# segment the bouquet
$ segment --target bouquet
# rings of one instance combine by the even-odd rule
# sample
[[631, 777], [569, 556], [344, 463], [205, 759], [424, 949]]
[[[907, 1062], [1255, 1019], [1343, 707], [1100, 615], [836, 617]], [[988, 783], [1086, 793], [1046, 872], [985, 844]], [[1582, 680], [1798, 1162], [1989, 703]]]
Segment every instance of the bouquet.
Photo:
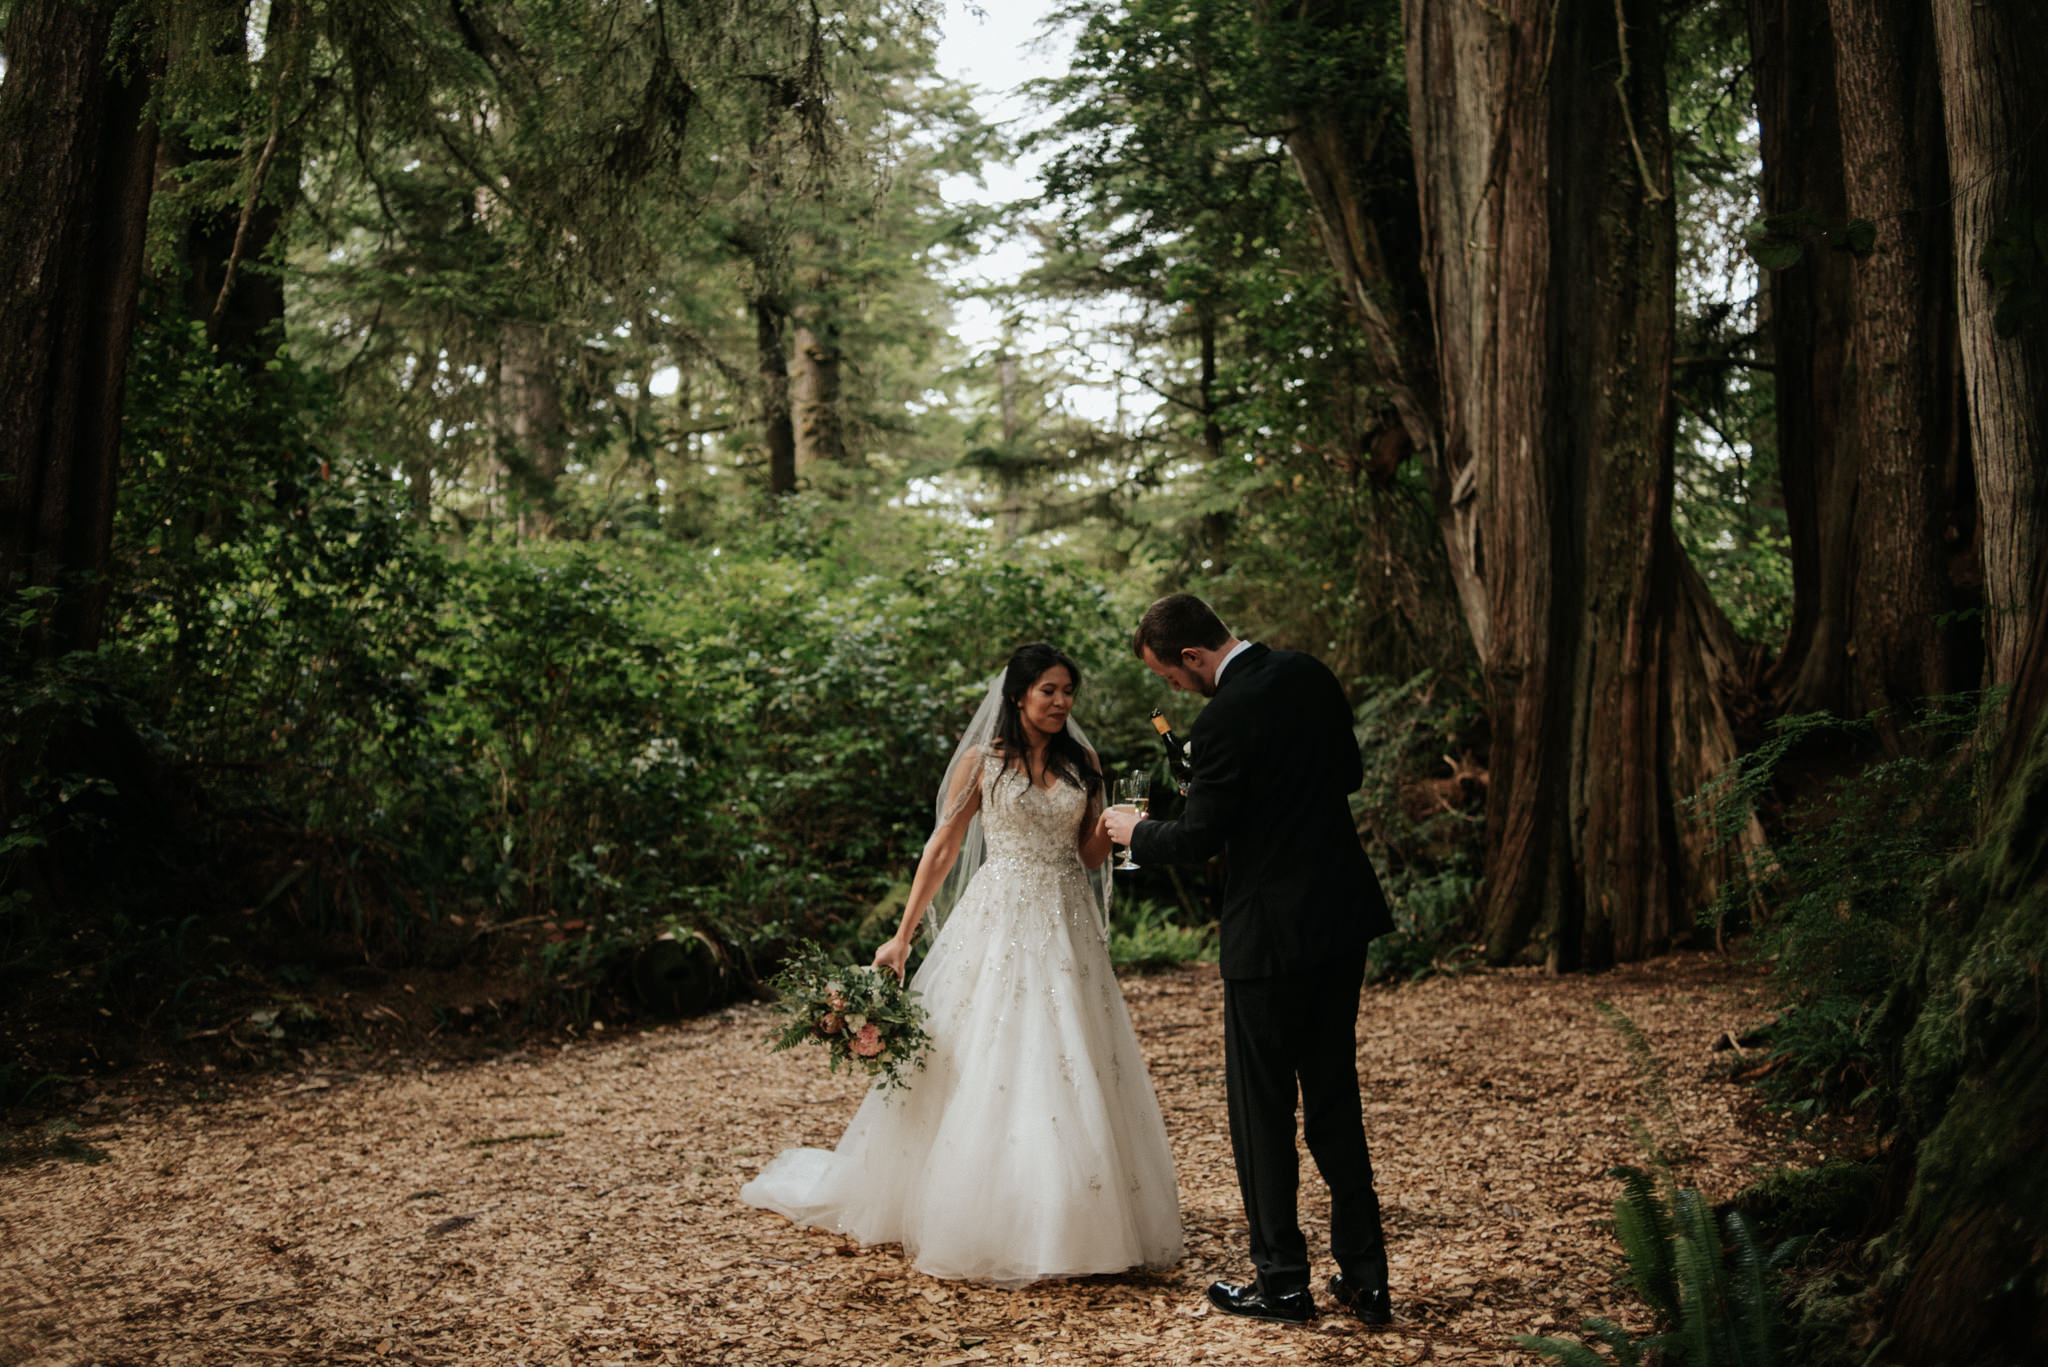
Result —
[[833, 965], [817, 945], [803, 941], [797, 954], [769, 983], [778, 993], [783, 1023], [770, 1040], [774, 1052], [807, 1042], [826, 1046], [830, 1071], [836, 1072], [843, 1063], [861, 1068], [883, 1089], [906, 1086], [906, 1072], [923, 1067], [930, 1040], [923, 1026], [927, 1014], [910, 990], [885, 968]]

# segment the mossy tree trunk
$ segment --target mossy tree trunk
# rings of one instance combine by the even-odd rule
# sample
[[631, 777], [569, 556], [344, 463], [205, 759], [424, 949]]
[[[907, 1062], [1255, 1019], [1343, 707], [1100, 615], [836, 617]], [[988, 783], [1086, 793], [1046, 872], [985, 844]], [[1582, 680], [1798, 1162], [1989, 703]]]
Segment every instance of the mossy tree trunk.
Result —
[[785, 340], [789, 322], [786, 305], [776, 295], [757, 294], [750, 305], [755, 316], [760, 399], [768, 464], [768, 491], [777, 497], [795, 492], [797, 479], [797, 445], [792, 410], [790, 377]]
[[[1904, 1214], [1890, 1235], [1894, 1355], [1908, 1362], [2038, 1361], [2048, 1346], [2048, 1020], [2044, 1020], [2041, 973], [2048, 956], [2048, 709], [2013, 721], [2027, 727], [1984, 840], [1956, 866], [1930, 932], [1919, 1017], [1905, 1043], [1904, 1129], [1913, 1166]], [[2048, 673], [2048, 658], [2036, 649], [2031, 662], [2037, 673]], [[2023, 694], [2039, 702], [2039, 678]]]
[[518, 534], [524, 538], [547, 539], [557, 535], [562, 480], [568, 460], [568, 421], [562, 395], [560, 347], [554, 330], [541, 321], [521, 320], [503, 324], [497, 371], [499, 398], [497, 413], [504, 462], [519, 493]]
[[151, 89], [141, 54], [113, 52], [118, 5], [108, 0], [30, 0], [11, 9], [3, 44], [9, 66], [0, 92], [0, 375], [0, 592], [58, 589], [57, 605], [35, 647], [45, 654], [92, 647], [100, 638], [111, 544], [123, 386], [144, 260], [145, 231], [154, 182], [156, 131], [144, 116]]
[[795, 448], [794, 465], [798, 471], [819, 462], [842, 466], [851, 463], [846, 438], [843, 404], [842, 352], [836, 327], [812, 308], [810, 317], [797, 321], [794, 334], [795, 373], [790, 382]]

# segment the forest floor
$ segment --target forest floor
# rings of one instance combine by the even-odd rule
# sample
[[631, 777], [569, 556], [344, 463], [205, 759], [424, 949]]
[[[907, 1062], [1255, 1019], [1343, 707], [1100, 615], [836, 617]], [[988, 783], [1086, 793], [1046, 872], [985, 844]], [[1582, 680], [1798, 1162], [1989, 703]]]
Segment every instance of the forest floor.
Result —
[[1684, 1182], [1725, 1200], [1767, 1168], [1821, 1157], [1758, 1105], [1712, 1044], [1772, 1014], [1768, 981], [1720, 956], [1693, 953], [1595, 976], [1558, 978], [1512, 969], [1367, 989], [1358, 1029], [1367, 1121], [1389, 1233], [1396, 1325], [1377, 1333], [1332, 1310], [1321, 1288], [1328, 1199], [1304, 1154], [1303, 1206], [1324, 1314], [1307, 1330], [1230, 1320], [1208, 1311], [1204, 1286], [1249, 1274], [1226, 1126], [1220, 1056], [1222, 989], [1213, 966], [1124, 980], [1174, 1146], [1189, 1256], [1171, 1271], [1043, 1283], [1021, 1291], [937, 1281], [908, 1270], [895, 1246], [861, 1249], [740, 1204], [736, 1189], [785, 1145], [832, 1145], [860, 1099], [857, 1080], [828, 1075], [817, 1052], [767, 1053], [768, 1010], [751, 1004], [670, 1026], [534, 1044], [487, 1061], [390, 1055], [379, 1068], [322, 1066], [242, 1080], [211, 1101], [115, 1083], [92, 1102], [70, 1149], [100, 1162], [56, 1160], [0, 1169], [0, 1364], [444, 1363], [959, 1364], [988, 1362], [1299, 1363], [1534, 1362], [1512, 1335], [1569, 1332], [1589, 1313], [1643, 1327], [1640, 1306], [1616, 1279], [1610, 1167], [1644, 1160], [1632, 1131], [1661, 1111], [1601, 1001], [1624, 1011], [1654, 1052]]

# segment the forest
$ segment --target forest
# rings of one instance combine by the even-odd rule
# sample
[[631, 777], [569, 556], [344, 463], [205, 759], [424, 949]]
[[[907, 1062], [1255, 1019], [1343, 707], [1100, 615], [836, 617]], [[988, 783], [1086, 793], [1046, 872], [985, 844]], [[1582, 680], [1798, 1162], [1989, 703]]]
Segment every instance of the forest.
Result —
[[[1783, 1124], [1839, 1137], [1826, 1165], [1778, 1170], [1717, 1211], [1646, 1166], [1617, 1186], [1616, 1228], [1666, 1361], [1848, 1364], [2017, 1362], [2048, 1346], [2048, 1021], [2048, 86], [2048, 30], [2023, 0], [1065, 0], [1045, 29], [1058, 70], [1023, 90], [1031, 118], [999, 120], [938, 62], [942, 31], [971, 17], [930, 0], [0, 0], [0, 1093], [7, 1153], [48, 1153], [70, 1083], [154, 1064], [255, 1073], [349, 1032], [345, 994], [421, 1012], [480, 1052], [538, 1030], [676, 1020], [747, 998], [803, 940], [864, 960], [901, 910], [949, 751], [992, 672], [1021, 640], [1058, 642], [1085, 668], [1078, 712], [1111, 767], [1159, 765], [1149, 710], [1194, 719], [1130, 654], [1130, 626], [1159, 593], [1200, 593], [1245, 637], [1321, 657], [1347, 689], [1368, 777], [1353, 809], [1400, 926], [1372, 948], [1379, 983], [1536, 966], [1559, 981], [1707, 948], [1768, 974], [1777, 1009], [1740, 1027], [1758, 1102]], [[1130, 970], [1212, 957], [1218, 871], [1159, 869], [1119, 893], [1113, 950]], [[973, 273], [1001, 242], [1027, 244], [1031, 266], [993, 285]], [[1619, 1329], [1606, 1354], [1558, 1339], [1536, 1350], [1574, 1363], [1637, 1360]], [[1036, 175], [1023, 200], [962, 189], [1010, 163]]]

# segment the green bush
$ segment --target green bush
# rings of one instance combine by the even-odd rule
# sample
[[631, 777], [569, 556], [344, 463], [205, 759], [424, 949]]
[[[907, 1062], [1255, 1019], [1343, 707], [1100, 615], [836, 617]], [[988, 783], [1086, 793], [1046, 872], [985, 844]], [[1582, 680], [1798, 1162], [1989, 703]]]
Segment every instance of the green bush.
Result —
[[1110, 957], [1117, 968], [1144, 971], [1165, 970], [1196, 962], [1211, 963], [1217, 960], [1219, 949], [1215, 922], [1192, 928], [1174, 920], [1176, 908], [1164, 903], [1124, 898], [1113, 903], [1110, 936]]
[[1628, 1282], [1652, 1312], [1658, 1331], [1640, 1340], [1610, 1321], [1598, 1317], [1586, 1320], [1583, 1328], [1603, 1340], [1614, 1353], [1611, 1361], [1581, 1342], [1553, 1337], [1517, 1336], [1516, 1343], [1566, 1367], [1607, 1367], [1610, 1361], [1633, 1367], [1650, 1354], [1676, 1359], [1691, 1367], [1775, 1367], [1788, 1361], [1776, 1274], [1798, 1251], [1803, 1241], [1790, 1240], [1767, 1254], [1742, 1214], [1730, 1212], [1718, 1225], [1704, 1197], [1696, 1190], [1673, 1188], [1666, 1173], [1661, 1179], [1639, 1169], [1620, 1167], [1612, 1173], [1624, 1182], [1624, 1192], [1614, 1205], [1614, 1226], [1625, 1257]]
[[[17, 651], [1, 687], [27, 761], [11, 766], [0, 935], [10, 976], [35, 954], [85, 954], [55, 940], [54, 884], [32, 876], [55, 839], [122, 820], [88, 800], [113, 780], [36, 739], [117, 720], [189, 791], [199, 824], [178, 858], [227, 871], [194, 903], [189, 885], [135, 877], [136, 895], [99, 911], [97, 1000], [127, 1018], [165, 1020], [213, 988], [227, 959], [392, 963], [490, 950], [482, 928], [523, 924], [542, 939], [533, 967], [578, 1012], [603, 991], [654, 1010], [743, 984], [750, 959], [803, 935], [828, 942], [849, 935], [884, 887], [906, 878], [929, 831], [931, 791], [988, 678], [1020, 640], [1048, 638], [1077, 655], [1089, 677], [1080, 713], [1112, 765], [1155, 756], [1144, 715], [1154, 688], [1125, 645], [1129, 612], [1069, 565], [1009, 563], [924, 514], [810, 497], [724, 508], [728, 522], [706, 517], [698, 539], [462, 546], [436, 541], [391, 471], [345, 460], [328, 387], [283, 355], [258, 377], [215, 359], [197, 329], [157, 324], [143, 328], [135, 350], [108, 645], [98, 652], [34, 664]], [[209, 918], [250, 913], [226, 947]]]
[[1650, 1157], [1649, 1169], [1619, 1166], [1610, 1171], [1624, 1186], [1613, 1208], [1613, 1227], [1625, 1259], [1625, 1279], [1652, 1314], [1656, 1332], [1641, 1340], [1608, 1319], [1591, 1317], [1581, 1326], [1609, 1346], [1611, 1360], [1580, 1341], [1545, 1336], [1518, 1336], [1516, 1343], [1566, 1367], [1603, 1367], [1673, 1359], [1694, 1367], [1775, 1367], [1788, 1361], [1780, 1273], [1807, 1244], [1807, 1235], [1786, 1239], [1767, 1255], [1746, 1214], [1734, 1209], [1718, 1222], [1700, 1191], [1679, 1187], [1672, 1170], [1685, 1141], [1665, 1081], [1647, 1037], [1626, 1014], [1603, 1000], [1596, 1009], [1620, 1037], [1641, 1087], [1648, 1114], [1632, 1125], [1638, 1143]]
[[[1780, 1104], [1805, 1117], [1870, 1105], [1888, 1109], [1898, 1089], [1899, 1042], [1908, 1023], [1904, 996], [1933, 927], [1931, 890], [1974, 836], [1980, 776], [1972, 745], [1997, 699], [1971, 695], [1929, 700], [1922, 715], [1904, 730], [1906, 753], [1888, 757], [1876, 744], [1882, 716], [1849, 721], [1823, 712], [1780, 719], [1771, 737], [1700, 799], [1715, 805], [1727, 834], [1760, 808], [1772, 816], [1773, 842], [1747, 878], [1725, 887], [1714, 914], [1732, 919], [1754, 904], [1770, 907], [1769, 917], [1755, 927], [1753, 950], [1773, 967], [1787, 1005], [1765, 1032], [1779, 1065], [1763, 1083]], [[1818, 762], [1833, 764], [1835, 772], [1778, 809], [1773, 793], [1789, 773], [1808, 771]]]
[[1431, 874], [1403, 868], [1387, 881], [1385, 889], [1391, 903], [1396, 929], [1374, 940], [1368, 949], [1367, 972], [1370, 982], [1397, 979], [1415, 981], [1435, 974], [1460, 972], [1478, 962], [1479, 948], [1473, 939], [1472, 913], [1481, 880], [1463, 871], [1462, 864]]
[[1482, 882], [1473, 872], [1483, 855], [1484, 787], [1478, 778], [1460, 779], [1460, 770], [1483, 772], [1483, 714], [1471, 679], [1427, 671], [1405, 680], [1383, 683], [1366, 694], [1355, 710], [1355, 730], [1365, 768], [1365, 783], [1354, 800], [1354, 809], [1392, 906], [1396, 929], [1372, 943], [1367, 970], [1371, 980], [1418, 979], [1434, 973], [1458, 971], [1474, 962], [1475, 907]]

